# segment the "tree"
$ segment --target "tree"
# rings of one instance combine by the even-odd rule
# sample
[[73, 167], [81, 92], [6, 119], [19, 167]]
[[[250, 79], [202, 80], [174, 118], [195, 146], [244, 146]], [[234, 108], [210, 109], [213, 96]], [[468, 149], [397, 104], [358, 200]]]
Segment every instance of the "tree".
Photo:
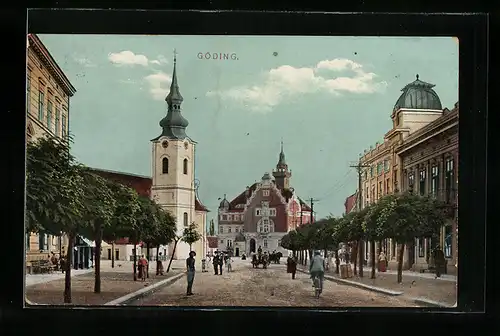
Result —
[[[352, 217], [350, 217], [350, 221], [348, 226], [349, 230], [349, 241], [356, 241], [356, 250], [358, 259], [358, 265], [359, 269], [358, 276], [363, 277], [364, 252], [364, 243], [363, 239], [365, 234], [362, 227], [363, 222], [367, 212], [367, 207], [361, 210], [353, 213]], [[356, 257], [355, 260], [354, 268], [356, 269]]]
[[209, 230], [209, 234], [210, 236], [214, 236], [215, 234], [214, 220], [212, 219], [211, 218]]
[[201, 236], [197, 229], [197, 226], [195, 222], [192, 222], [189, 226], [184, 229], [183, 234], [181, 239], [186, 243], [189, 245], [190, 251], [192, 250], [192, 244], [196, 242], [201, 239]]
[[175, 235], [175, 224], [176, 226], [175, 218], [169, 211], [161, 209], [158, 205], [157, 213], [158, 219], [158, 224], [156, 228], [156, 232], [152, 238], [151, 244], [156, 247], [156, 254], [157, 266], [156, 273], [159, 274], [159, 251], [160, 245], [166, 245], [170, 243], [174, 239]]
[[176, 249], [178, 243], [182, 238], [182, 236], [178, 236], [176, 233], [173, 238], [174, 244], [171, 255], [167, 269], [167, 273], [169, 272], [173, 259]]
[[95, 293], [101, 293], [101, 287], [100, 265], [101, 257], [101, 252], [103, 236], [103, 231], [110, 228], [116, 209], [117, 203], [114, 195], [109, 187], [109, 181], [102, 177], [93, 173], [87, 169], [83, 169], [82, 173], [85, 186], [84, 190], [85, 198], [84, 207], [85, 205], [85, 211], [82, 219], [89, 224], [88, 229], [84, 233], [85, 236], [95, 241], [94, 269], [95, 273], [94, 290]]
[[127, 237], [127, 233], [134, 229], [136, 218], [135, 216], [140, 207], [139, 202], [139, 197], [136, 191], [133, 189], [120, 183], [113, 181], [108, 181], [108, 187], [116, 200], [116, 205], [114, 213], [109, 226], [105, 226], [103, 230], [103, 239], [108, 242], [111, 242], [112, 248], [111, 264], [113, 269], [115, 262], [115, 241], [118, 239]]
[[402, 273], [403, 257], [406, 243], [413, 241], [417, 237], [430, 238], [437, 237], [440, 229], [444, 224], [446, 220], [446, 216], [442, 202], [440, 202], [430, 197], [424, 197], [410, 193], [406, 193], [396, 197], [385, 203], [380, 212], [378, 219], [379, 224], [387, 230], [387, 235], [395, 240], [400, 246], [398, 261], [398, 274], [397, 279], [398, 283], [402, 283]]
[[48, 232], [55, 235], [67, 234], [69, 242], [67, 252], [65, 267], [65, 278], [64, 303], [71, 303], [71, 268], [74, 242], [77, 234], [80, 230], [82, 225], [81, 218], [84, 207], [84, 184], [81, 174], [81, 166], [77, 165], [75, 158], [70, 153], [70, 145], [71, 139], [61, 139], [50, 136], [27, 142], [26, 194], [26, 225], [28, 232]]

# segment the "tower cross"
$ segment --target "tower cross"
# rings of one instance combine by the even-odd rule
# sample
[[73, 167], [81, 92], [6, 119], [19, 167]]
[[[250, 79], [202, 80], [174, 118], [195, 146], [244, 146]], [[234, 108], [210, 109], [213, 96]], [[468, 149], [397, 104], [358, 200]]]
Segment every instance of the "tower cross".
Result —
[[175, 47], [173, 51], [174, 57], [174, 62], [176, 62], [176, 58], [177, 54], [176, 48]]

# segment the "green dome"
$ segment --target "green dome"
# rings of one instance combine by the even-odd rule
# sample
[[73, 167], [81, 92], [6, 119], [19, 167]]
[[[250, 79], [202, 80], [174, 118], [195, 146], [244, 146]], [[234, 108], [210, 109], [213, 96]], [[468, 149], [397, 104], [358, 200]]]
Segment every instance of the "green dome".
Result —
[[401, 91], [403, 92], [397, 101], [394, 107], [394, 111], [401, 109], [414, 109], [437, 110], [442, 110], [442, 105], [439, 97], [436, 92], [432, 88], [436, 85], [419, 80], [419, 75], [416, 75], [416, 80], [409, 84], [404, 87]]

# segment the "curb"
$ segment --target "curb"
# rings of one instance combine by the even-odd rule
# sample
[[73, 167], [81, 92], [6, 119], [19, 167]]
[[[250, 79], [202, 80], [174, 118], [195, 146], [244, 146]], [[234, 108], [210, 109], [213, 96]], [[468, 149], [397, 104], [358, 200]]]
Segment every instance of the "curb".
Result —
[[[378, 287], [376, 287], [359, 283], [352, 281], [341, 279], [327, 275], [324, 275], [325, 279], [345, 285], [351, 286], [366, 290], [383, 294], [391, 296], [398, 296], [404, 294], [403, 292], [398, 291], [394, 291]], [[297, 269], [299, 271], [308, 274], [306, 271]]]
[[111, 301], [104, 304], [104, 306], [110, 306], [125, 305], [131, 302], [141, 298], [149, 294], [158, 288], [172, 284], [179, 279], [185, 275], [185, 271], [181, 273], [173, 276], [141, 289], [135, 292], [126, 295], [117, 299]]
[[423, 305], [431, 307], [446, 308], [456, 308], [458, 304], [450, 305], [435, 301], [424, 298], [413, 298], [413, 301], [417, 304]]

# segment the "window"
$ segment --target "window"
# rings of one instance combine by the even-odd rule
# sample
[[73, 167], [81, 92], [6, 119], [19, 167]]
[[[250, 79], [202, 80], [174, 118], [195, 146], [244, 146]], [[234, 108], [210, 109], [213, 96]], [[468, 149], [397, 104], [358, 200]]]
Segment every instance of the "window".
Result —
[[408, 175], [408, 188], [410, 192], [412, 192], [414, 187], [414, 177], [415, 177], [413, 172], [410, 172]]
[[63, 113], [62, 117], [61, 128], [61, 135], [65, 140], [67, 136], [66, 125], [67, 127], [66, 122], [66, 117]]
[[446, 203], [451, 201], [453, 197], [454, 187], [454, 159], [450, 158], [446, 160], [445, 165], [446, 172], [445, 175], [445, 189], [446, 193], [445, 194], [445, 199]]
[[261, 214], [261, 210], [260, 209], [256, 209], [256, 216], [260, 216]]
[[26, 100], [27, 111], [28, 113], [30, 112], [31, 100], [31, 72], [29, 71], [28, 70], [26, 94], [27, 95]]
[[219, 229], [219, 233], [222, 234], [224, 233], [224, 229], [223, 226], [220, 226]]
[[46, 125], [49, 130], [52, 131], [52, 110], [53, 104], [51, 100], [48, 100], [47, 105], [47, 125]]
[[391, 193], [390, 192], [390, 180], [388, 179], [386, 179], [385, 192], [387, 194]]
[[168, 174], [169, 170], [169, 162], [168, 158], [164, 157], [162, 160], [162, 174]]
[[268, 195], [269, 197], [269, 190], [263, 190], [263, 196], [267, 197]]
[[188, 225], [188, 213], [186, 212], [184, 212], [183, 217], [183, 221], [184, 227], [187, 227]]
[[44, 250], [44, 251], [48, 250], [48, 239], [47, 234], [40, 232], [39, 235], [39, 250]]
[[232, 219], [232, 215], [228, 215], [228, 220], [231, 221]]
[[234, 216], [234, 221], [239, 221], [239, 215], [234, 215], [233, 218]]
[[385, 172], [388, 172], [390, 167], [389, 160], [385, 160], [384, 163], [384, 168]]
[[60, 135], [59, 129], [60, 121], [60, 110], [56, 105], [55, 114], [55, 135], [58, 136]]
[[431, 193], [434, 197], [437, 196], [438, 186], [439, 181], [438, 170], [438, 166], [433, 166], [431, 169]]
[[447, 225], [445, 226], [444, 243], [444, 251], [443, 251], [446, 258], [451, 258], [452, 256], [452, 225]]
[[238, 233], [239, 231], [238, 227], [235, 228], [235, 233]]
[[263, 232], [268, 233], [269, 231], [269, 225], [264, 225], [264, 227], [262, 228], [264, 228]]
[[228, 233], [231, 233], [232, 230], [231, 227], [228, 227]]
[[377, 175], [381, 174], [383, 170], [383, 162], [379, 162], [377, 165]]
[[269, 220], [267, 219], [263, 219], [263, 223], [264, 225], [268, 225], [269, 224]]
[[276, 209], [270, 209], [270, 216], [276, 216]]
[[267, 239], [264, 239], [263, 242], [264, 247], [267, 248], [268, 247], [268, 243]]
[[378, 196], [379, 198], [382, 194], [382, 181], [379, 182], [378, 191]]
[[370, 176], [373, 177], [374, 175], [374, 168], [373, 164], [370, 168]]
[[227, 219], [227, 215], [223, 215], [222, 218], [225, 222]]
[[43, 122], [44, 116], [44, 92], [40, 91], [39, 91], [38, 112], [38, 117], [39, 121]]
[[423, 169], [421, 170], [420, 171], [419, 187], [419, 191], [420, 195], [424, 195], [426, 191], [426, 171], [427, 170]]
[[183, 174], [187, 174], [186, 175], [188, 174], [188, 160], [186, 159], [184, 159], [183, 164]]
[[220, 243], [223, 244], [224, 244], [224, 240], [220, 240]]

